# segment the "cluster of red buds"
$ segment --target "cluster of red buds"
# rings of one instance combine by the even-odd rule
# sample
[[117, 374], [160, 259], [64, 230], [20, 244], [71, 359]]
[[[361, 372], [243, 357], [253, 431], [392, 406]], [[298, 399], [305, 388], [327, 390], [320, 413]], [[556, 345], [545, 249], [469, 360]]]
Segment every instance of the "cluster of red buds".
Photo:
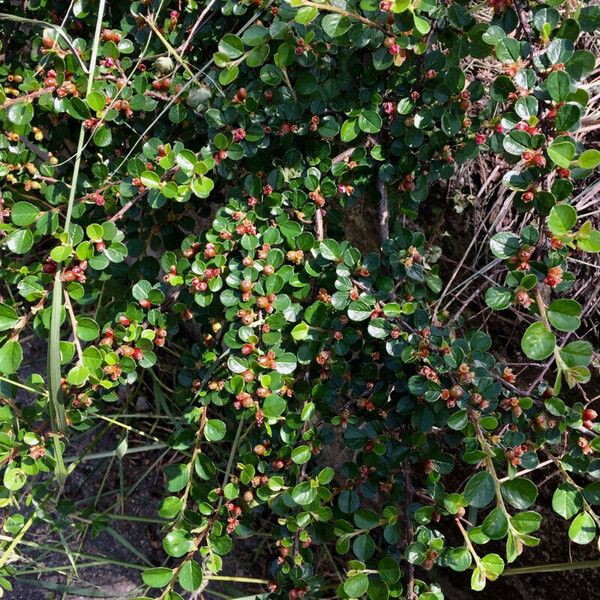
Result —
[[524, 162], [526, 166], [532, 166], [540, 168], [544, 168], [546, 165], [546, 159], [540, 150], [535, 151], [531, 150], [527, 150], [522, 153], [521, 157]]
[[489, 406], [489, 402], [482, 397], [481, 394], [477, 393], [473, 393], [471, 396], [471, 400], [472, 404], [476, 406], [481, 410], [485, 410]]
[[235, 142], [240, 142], [245, 139], [246, 135], [246, 132], [244, 128], [237, 128], [232, 131], [232, 135], [234, 143]]
[[515, 264], [517, 270], [525, 271], [529, 271], [531, 267], [530, 266], [529, 261], [534, 251], [534, 247], [528, 246], [523, 246], [521, 248], [516, 256], [511, 258], [511, 262]]
[[198, 293], [203, 292], [207, 290], [209, 282], [214, 278], [220, 275], [220, 268], [206, 268], [201, 275], [193, 277], [190, 283], [190, 287], [192, 292]]
[[467, 385], [472, 384], [474, 380], [474, 374], [466, 363], [462, 363], [458, 368], [460, 383]]
[[86, 279], [85, 272], [88, 266], [88, 260], [83, 260], [78, 264], [69, 269], [65, 270], [62, 274], [61, 279], [66, 282], [78, 281], [80, 283], [85, 283]]
[[121, 41], [122, 37], [119, 33], [113, 31], [108, 29], [103, 29], [101, 33], [101, 39], [103, 42], [107, 42], [111, 41], [116, 44], [117, 44]]
[[123, 112], [125, 116], [125, 118], [129, 119], [133, 117], [134, 113], [129, 104], [128, 100], [118, 100], [112, 105], [115, 110]]
[[232, 503], [227, 503], [226, 507], [230, 514], [230, 515], [227, 521], [227, 533], [232, 533], [239, 524], [239, 520], [238, 518], [241, 514], [242, 511], [240, 507]]
[[527, 447], [525, 445], [521, 445], [505, 450], [505, 455], [507, 459], [513, 467], [518, 467], [521, 463], [521, 458], [523, 454], [527, 451]]
[[555, 266], [548, 269], [548, 273], [543, 282], [550, 287], [554, 287], [562, 282], [563, 269], [559, 266]]
[[157, 91], [168, 91], [170, 88], [172, 83], [172, 79], [168, 77], [163, 78], [154, 80], [152, 84], [153, 89]]
[[516, 293], [515, 298], [515, 303], [519, 304], [525, 308], [529, 308], [534, 300], [529, 296], [528, 292], [524, 290], [521, 290]]
[[504, 367], [502, 375], [502, 379], [508, 383], [513, 384], [516, 382], [516, 376], [513, 372], [511, 368], [507, 367]]
[[302, 263], [304, 259], [304, 252], [301, 250], [291, 250], [286, 253], [286, 259], [290, 262], [294, 264], [298, 265]]
[[598, 414], [596, 411], [590, 408], [586, 408], [582, 413], [583, 425], [585, 428], [591, 430], [594, 426], [594, 420], [597, 418]]
[[271, 349], [265, 354], [259, 356], [257, 360], [259, 365], [264, 368], [267, 368], [272, 370], [276, 370], [276, 359], [275, 354]]
[[506, 398], [501, 401], [501, 407], [505, 410], [511, 410], [515, 417], [519, 417], [522, 413], [522, 409], [519, 403], [519, 399], [516, 397], [509, 397], [511, 398]]
[[122, 370], [119, 364], [112, 365], [108, 365], [103, 368], [104, 374], [111, 377], [112, 381], [117, 381], [122, 374]]
[[117, 348], [116, 353], [121, 355], [125, 357], [129, 357], [134, 359], [134, 360], [138, 361], [142, 360], [144, 356], [143, 352], [140, 348], [127, 345], [124, 345]]
[[239, 235], [243, 235], [245, 234], [253, 236], [256, 235], [257, 231], [256, 226], [248, 219], [244, 219], [241, 223], [236, 226], [236, 233]]
[[236, 104], [244, 102], [247, 98], [247, 92], [246, 88], [242, 87], [238, 89], [233, 98], [232, 103]]

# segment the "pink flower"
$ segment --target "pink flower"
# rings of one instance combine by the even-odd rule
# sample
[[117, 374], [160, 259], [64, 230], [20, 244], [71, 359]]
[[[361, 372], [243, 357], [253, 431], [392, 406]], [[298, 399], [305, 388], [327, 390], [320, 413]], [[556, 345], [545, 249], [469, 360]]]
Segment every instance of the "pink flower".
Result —
[[239, 128], [232, 131], [233, 139], [234, 142], [239, 142], [246, 138], [246, 132], [244, 128]]
[[384, 102], [382, 106], [385, 113], [389, 115], [395, 112], [395, 104], [392, 102]]
[[478, 145], [484, 144], [486, 140], [486, 136], [484, 134], [480, 133], [476, 135], [475, 140]]

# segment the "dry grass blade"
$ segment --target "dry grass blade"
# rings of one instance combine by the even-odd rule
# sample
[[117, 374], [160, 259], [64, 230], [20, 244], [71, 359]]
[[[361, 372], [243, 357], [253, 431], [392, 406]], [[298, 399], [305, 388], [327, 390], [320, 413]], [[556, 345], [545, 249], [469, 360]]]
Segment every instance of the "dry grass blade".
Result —
[[[59, 485], [63, 485], [67, 474], [63, 463], [62, 452], [57, 436], [64, 433], [66, 429], [66, 419], [61, 388], [60, 332], [62, 312], [62, 291], [61, 270], [58, 269], [54, 280], [48, 351], [48, 370], [50, 411], [52, 420], [56, 465], [56, 473]], [[85, 136], [85, 129], [82, 123], [80, 130], [76, 158], [73, 172], [64, 228], [65, 232], [69, 232], [73, 207], [75, 199]], [[93, 43], [87, 82], [87, 95], [93, 90], [93, 73], [95, 72], [103, 18], [106, 2], [105, 0], [100, 0]]]

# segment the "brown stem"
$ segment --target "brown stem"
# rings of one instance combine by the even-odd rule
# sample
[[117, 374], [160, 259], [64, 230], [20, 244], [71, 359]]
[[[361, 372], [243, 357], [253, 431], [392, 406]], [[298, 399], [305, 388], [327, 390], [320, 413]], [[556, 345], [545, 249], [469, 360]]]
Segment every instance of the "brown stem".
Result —
[[324, 240], [324, 230], [323, 217], [323, 213], [321, 208], [317, 207], [315, 214], [315, 228], [318, 242]]
[[37, 304], [33, 306], [28, 314], [20, 318], [19, 322], [12, 331], [8, 341], [14, 341], [18, 340], [20, 334], [25, 328], [32, 317], [44, 307], [46, 300], [47, 295], [47, 291], [44, 291], [42, 297]]
[[54, 90], [56, 86], [49, 86], [12, 99], [8, 99], [0, 106], [0, 110], [4, 110], [17, 103], [30, 101]]
[[181, 56], [186, 52], [192, 41], [194, 37], [203, 23], [205, 17], [212, 7], [215, 4], [216, 0], [211, 0], [206, 6], [195, 22], [190, 31], [187, 38], [182, 45], [178, 49]]
[[387, 190], [383, 182], [379, 181], [378, 184], [378, 188], [380, 197], [379, 210], [380, 236], [380, 243], [383, 245], [389, 238], [389, 211]]
[[339, 14], [348, 18], [356, 20], [368, 26], [379, 30], [387, 34], [388, 33], [385, 27], [361, 15], [347, 11], [336, 6], [326, 4], [322, 4], [304, 0], [301, 5], [315, 8], [318, 10], [326, 11]]

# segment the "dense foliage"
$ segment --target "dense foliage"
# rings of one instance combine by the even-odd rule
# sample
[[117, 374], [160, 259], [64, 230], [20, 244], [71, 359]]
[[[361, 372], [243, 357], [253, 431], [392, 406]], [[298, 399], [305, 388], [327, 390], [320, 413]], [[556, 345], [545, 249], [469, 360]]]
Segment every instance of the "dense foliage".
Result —
[[[273, 561], [262, 574], [270, 598], [443, 599], [443, 588], [427, 572], [435, 565], [456, 571], [472, 569], [471, 588], [481, 590], [529, 547], [538, 545], [535, 469], [552, 462], [559, 471], [551, 507], [570, 523], [557, 534], [581, 545], [596, 542], [600, 525], [600, 431], [582, 386], [589, 382], [593, 348], [580, 329], [582, 305], [568, 296], [574, 282], [570, 258], [600, 251], [600, 233], [570, 203], [575, 180], [588, 177], [600, 162], [600, 150], [584, 147], [577, 135], [590, 95], [583, 84], [597, 60], [579, 41], [600, 26], [600, 8], [571, 1], [490, 0], [489, 5], [414, 0], [238, 1], [53, 2], [33, 0], [1, 16], [3, 36], [0, 102], [0, 229], [2, 294], [0, 308], [0, 439], [4, 487], [1, 496], [6, 531], [0, 584], [10, 590], [10, 554], [39, 520], [65, 528], [72, 507], [61, 495], [69, 473], [62, 456], [71, 439], [128, 407], [119, 391], [147, 380], [159, 383], [161, 409], [173, 418], [169, 446], [180, 452], [180, 462], [165, 467], [166, 490], [159, 515], [168, 521], [162, 545], [171, 562], [142, 572], [143, 583], [165, 599], [204, 587], [239, 540], [267, 530], [273, 537]], [[441, 308], [453, 281], [439, 270], [440, 247], [430, 244], [414, 220], [436, 200], [436, 186], [483, 151], [496, 155], [521, 226], [495, 234], [485, 252], [505, 266], [503, 280], [486, 284], [485, 301], [491, 312], [518, 307], [529, 326], [520, 333], [522, 354], [543, 367], [537, 381], [521, 382], [498, 356], [492, 339]], [[378, 206], [381, 252], [365, 255], [345, 240], [344, 211], [359, 201]], [[25, 364], [40, 348], [32, 336], [47, 341], [48, 373], [31, 372]], [[340, 578], [328, 576], [332, 563]]]

